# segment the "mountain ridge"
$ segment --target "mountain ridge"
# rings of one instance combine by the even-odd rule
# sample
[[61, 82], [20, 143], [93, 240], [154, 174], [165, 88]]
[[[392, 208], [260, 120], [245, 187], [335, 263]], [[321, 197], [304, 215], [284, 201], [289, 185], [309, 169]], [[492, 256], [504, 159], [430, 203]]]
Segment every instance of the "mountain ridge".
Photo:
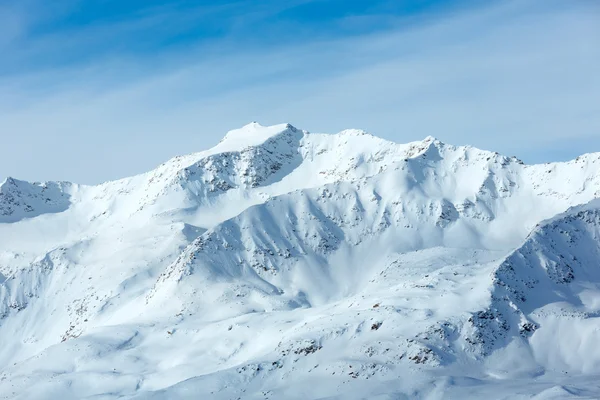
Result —
[[[564, 163], [525, 165], [520, 160], [467, 146], [451, 146], [432, 137], [400, 145], [354, 129], [333, 135], [309, 133], [287, 124], [264, 127], [254, 123], [230, 132], [211, 150], [173, 158], [145, 174], [93, 186], [64, 183], [29, 183], [11, 179], [1, 186], [0, 210], [13, 210], [0, 218], [0, 338], [7, 344], [0, 349], [0, 398], [96, 397], [185, 398], [189, 392], [215, 398], [275, 398], [366, 397], [370, 390], [385, 396], [427, 397], [432, 385], [446, 385], [443, 374], [463, 377], [449, 387], [450, 392], [465, 390], [467, 377], [476, 376], [482, 383], [478, 396], [501, 383], [503, 377], [544, 377], [547, 383], [541, 391], [563, 383], [564, 373], [585, 374], [592, 382], [600, 373], [600, 356], [591, 345], [600, 308], [600, 281], [594, 269], [600, 250], [594, 251], [599, 234], [600, 154], [592, 153]], [[563, 342], [546, 356], [554, 327], [586, 344], [577, 348]], [[367, 392], [347, 389], [359, 380]], [[401, 382], [397, 376], [415, 376], [414, 382]]]

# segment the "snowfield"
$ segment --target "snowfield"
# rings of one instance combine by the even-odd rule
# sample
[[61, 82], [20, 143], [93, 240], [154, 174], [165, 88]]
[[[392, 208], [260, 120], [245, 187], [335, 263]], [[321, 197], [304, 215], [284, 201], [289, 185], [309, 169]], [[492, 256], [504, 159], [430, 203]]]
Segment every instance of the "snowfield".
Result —
[[586, 154], [570, 162], [527, 166], [515, 158], [473, 148], [451, 146], [432, 137], [408, 144], [393, 143], [354, 129], [332, 135], [307, 133], [288, 124], [266, 127], [253, 123], [228, 134], [211, 150], [172, 159], [146, 174], [93, 186], [62, 182], [31, 183], [9, 178], [0, 187], [0, 399], [440, 399], [445, 398], [600, 399], [600, 154]]

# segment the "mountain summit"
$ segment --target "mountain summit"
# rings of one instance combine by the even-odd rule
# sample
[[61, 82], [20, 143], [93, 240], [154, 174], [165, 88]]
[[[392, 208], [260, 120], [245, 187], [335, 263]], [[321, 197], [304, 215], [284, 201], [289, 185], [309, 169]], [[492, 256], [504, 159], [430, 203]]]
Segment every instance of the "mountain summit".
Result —
[[148, 173], [95, 186], [61, 182], [31, 183], [10, 178], [0, 185], [0, 386], [0, 398], [39, 399], [62, 398], [245, 399], [374, 398], [503, 397], [516, 392], [540, 398], [594, 397], [600, 372], [598, 317], [600, 313], [600, 204], [600, 154], [588, 154], [568, 162], [526, 166], [520, 160], [467, 146], [452, 146], [432, 137], [405, 144], [387, 141], [360, 130], [346, 130], [336, 134], [310, 133], [287, 124], [266, 127], [254, 122], [229, 133], [212, 149], [171, 159]]

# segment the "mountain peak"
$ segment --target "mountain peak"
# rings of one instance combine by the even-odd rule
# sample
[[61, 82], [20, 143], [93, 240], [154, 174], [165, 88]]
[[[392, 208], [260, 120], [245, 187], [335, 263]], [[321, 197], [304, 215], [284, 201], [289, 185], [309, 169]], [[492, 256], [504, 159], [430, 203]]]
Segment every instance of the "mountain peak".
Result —
[[9, 185], [16, 185], [17, 180], [14, 178], [9, 176], [3, 180], [0, 184], [0, 188], [2, 188]]
[[30, 186], [41, 186], [40, 182], [30, 182], [17, 179], [9, 176], [0, 183], [0, 194], [8, 191], [23, 190], [27, 190]]
[[43, 214], [60, 212], [66, 210], [70, 204], [70, 190], [71, 184], [63, 182], [48, 182], [42, 183], [36, 182], [32, 183], [8, 177], [0, 185], [0, 222], [15, 222], [25, 218], [31, 218]]
[[434, 136], [429, 135], [425, 137], [422, 142], [425, 143], [437, 143], [442, 144], [442, 142]]
[[273, 137], [286, 132], [298, 132], [297, 128], [288, 123], [280, 124], [269, 126], [264, 126], [257, 122], [254, 121], [240, 128], [228, 131], [216, 147], [220, 152], [233, 151], [248, 147], [260, 145]]

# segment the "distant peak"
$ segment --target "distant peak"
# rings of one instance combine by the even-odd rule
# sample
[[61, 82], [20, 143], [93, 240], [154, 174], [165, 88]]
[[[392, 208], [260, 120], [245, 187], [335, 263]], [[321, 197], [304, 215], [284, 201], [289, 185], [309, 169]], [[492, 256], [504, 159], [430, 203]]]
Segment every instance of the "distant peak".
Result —
[[73, 185], [71, 182], [53, 181], [39, 182], [37, 181], [33, 182], [29, 181], [21, 180], [8, 176], [7, 178], [0, 182], [0, 190], [10, 190], [14, 189], [21, 190], [28, 190], [34, 187], [46, 188], [52, 186], [62, 188]]
[[430, 144], [431, 143], [439, 145], [440, 144], [445, 144], [442, 142], [437, 138], [433, 136], [429, 135], [423, 139], [422, 143], [426, 144]]
[[19, 180], [9, 176], [0, 183], [0, 187], [11, 186], [17, 186], [21, 181]]
[[294, 126], [288, 123], [285, 124], [286, 129], [291, 130], [293, 132], [299, 131], [297, 130], [299, 129]]
[[419, 141], [408, 143], [408, 148], [406, 153], [408, 158], [416, 157], [421, 155], [430, 154], [434, 152], [438, 152], [442, 150], [444, 144], [436, 138], [432, 136], [427, 136], [421, 141]]

